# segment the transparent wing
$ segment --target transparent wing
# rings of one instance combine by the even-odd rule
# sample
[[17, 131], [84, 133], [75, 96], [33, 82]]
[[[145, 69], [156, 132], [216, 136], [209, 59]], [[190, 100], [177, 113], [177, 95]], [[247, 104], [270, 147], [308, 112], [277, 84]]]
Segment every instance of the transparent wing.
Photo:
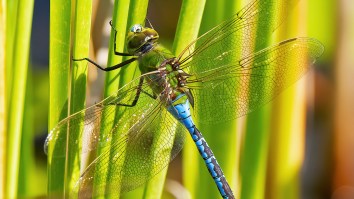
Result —
[[[141, 185], [154, 176], [167, 166], [172, 159], [179, 153], [184, 143], [185, 129], [163, 106], [159, 106], [154, 109], [152, 114], [137, 123], [125, 134], [119, 138], [120, 141], [116, 142], [112, 145], [111, 150], [106, 150], [86, 169], [75, 188], [74, 193], [79, 193], [79, 197], [97, 197], [95, 196], [115, 197], [120, 193], [132, 190]], [[109, 165], [109, 171], [105, 168], [99, 165]], [[94, 187], [93, 192], [91, 187]]]
[[[256, 34], [256, 29], [260, 32], [269, 31], [273, 31], [283, 22], [285, 17], [284, 12], [287, 8], [291, 8], [299, 0], [279, 1], [274, 1], [256, 0], [251, 2], [243, 8], [230, 19], [220, 24], [198, 38], [188, 46], [179, 56], [181, 68], [189, 68], [190, 72], [200, 72], [221, 66], [232, 61], [237, 61], [241, 58], [239, 57], [253, 53]], [[257, 38], [257, 44], [263, 44], [266, 40], [266, 38]]]
[[[46, 149], [50, 145], [50, 150], [53, 150], [52, 157], [61, 158], [65, 159], [67, 151], [82, 145], [81, 155], [94, 150], [98, 154], [94, 160], [88, 162], [87, 167], [80, 169], [83, 171], [81, 176], [74, 180], [77, 182], [73, 190], [70, 190], [70, 194], [79, 194], [79, 196], [87, 196], [114, 195], [120, 191], [124, 192], [133, 189], [145, 182], [162, 170], [176, 156], [183, 146], [185, 130], [178, 121], [173, 118], [165, 109], [166, 102], [160, 100], [159, 96], [155, 100], [149, 94], [153, 94], [148, 83], [144, 83], [141, 88], [145, 92], [141, 92], [138, 102], [134, 107], [125, 107], [117, 104], [130, 104], [135, 98], [141, 80], [137, 79], [122, 87], [118, 92], [99, 103], [75, 114], [61, 121], [50, 133], [45, 143]], [[150, 82], [162, 81], [158, 78]], [[174, 133], [175, 128], [179, 129], [178, 133]], [[67, 143], [68, 148], [65, 148], [67, 139], [69, 139]]]
[[[137, 122], [142, 117], [150, 112], [153, 106], [160, 102], [141, 92], [137, 105], [131, 108], [117, 105], [120, 104], [131, 104], [134, 100], [136, 96], [140, 81], [140, 77], [132, 81], [119, 90], [114, 94], [108, 97], [99, 103], [74, 114], [61, 121], [49, 134], [45, 143], [45, 151], [47, 151], [49, 145], [53, 145], [52, 157], [61, 157], [66, 156], [66, 141], [68, 138], [68, 146], [77, 146], [81, 141], [82, 149], [82, 153], [86, 153], [97, 149], [110, 146], [113, 136], [119, 133], [116, 129], [118, 127], [122, 128], [123, 127], [129, 128], [129, 124]], [[148, 93], [153, 93], [146, 81], [140, 88]], [[108, 132], [100, 132], [108, 128]]]
[[195, 100], [195, 110], [201, 110], [201, 122], [215, 122], [233, 119], [245, 115], [262, 106], [273, 99], [276, 95], [299, 79], [304, 74], [308, 71], [311, 65], [323, 52], [324, 48], [320, 42], [314, 39], [308, 38], [294, 38], [270, 47], [236, 61], [229, 64], [219, 65], [217, 68], [198, 73], [191, 73], [192, 75], [188, 80], [187, 86], [192, 89]]

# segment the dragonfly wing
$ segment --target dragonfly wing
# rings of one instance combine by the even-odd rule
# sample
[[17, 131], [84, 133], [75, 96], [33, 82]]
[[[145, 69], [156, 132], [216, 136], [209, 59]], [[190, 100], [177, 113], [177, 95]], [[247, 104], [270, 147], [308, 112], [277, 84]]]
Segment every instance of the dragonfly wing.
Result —
[[[59, 122], [55, 128], [51, 130], [46, 140], [45, 145], [45, 152], [48, 153], [49, 148], [52, 147], [52, 151], [51, 156], [55, 158], [65, 158], [68, 147], [74, 146], [80, 143], [86, 148], [82, 149], [84, 153], [94, 150], [98, 147], [98, 144], [102, 144], [102, 147], [108, 145], [110, 140], [106, 142], [101, 141], [100, 136], [100, 127], [101, 119], [103, 111], [108, 115], [113, 115], [117, 107], [111, 106], [102, 106], [102, 102], [81, 111], [74, 114], [70, 116]], [[85, 139], [81, 142], [81, 138], [83, 131], [91, 139]], [[113, 123], [114, 117], [107, 117], [108, 122]], [[68, 138], [68, 145], [65, 144]]]
[[[131, 104], [135, 99], [140, 82], [139, 78], [132, 81], [116, 92], [102, 101], [94, 105], [76, 113], [59, 122], [57, 126], [49, 133], [45, 143], [45, 151], [48, 152], [48, 145], [52, 146], [52, 157], [65, 157], [68, 149], [65, 146], [71, 146], [82, 145], [81, 153], [86, 153], [101, 148], [109, 147], [112, 139], [117, 134], [119, 134], [119, 130], [115, 129], [119, 126], [121, 130], [124, 125], [134, 123], [149, 112], [152, 106], [160, 102], [141, 92], [138, 102], [135, 107], [129, 108], [118, 104]], [[147, 82], [145, 82], [141, 85], [141, 89], [148, 93], [153, 94]]]
[[[283, 22], [286, 16], [284, 13], [285, 10], [292, 7], [299, 0], [281, 1], [274, 1], [254, 0], [247, 5], [237, 13], [230, 19], [220, 24], [198, 38], [183, 50], [179, 57], [182, 69], [187, 68], [190, 73], [198, 73], [203, 71], [212, 69], [216, 67], [224, 65], [226, 63], [235, 62], [239, 60], [241, 56], [247, 55], [253, 53], [256, 34], [256, 30], [263, 31], [269, 30], [273, 31]], [[258, 45], [263, 44], [266, 40], [266, 38], [257, 38]]]
[[[117, 195], [121, 192], [129, 191], [143, 184], [158, 173], [169, 164], [169, 163], [179, 152], [183, 146], [185, 135], [185, 129], [161, 104], [155, 104], [147, 117], [143, 117], [138, 121], [132, 125], [130, 129], [125, 133], [121, 135], [117, 142], [112, 143], [110, 150], [106, 150], [99, 156], [88, 166], [78, 182], [75, 191], [79, 193], [79, 196], [90, 197], [103, 196], [101, 195], [113, 197]], [[109, 169], [99, 165], [109, 165]], [[92, 192], [92, 185], [93, 183], [94, 191]], [[107, 177], [107, 169], [109, 174]]]
[[223, 121], [237, 118], [257, 109], [273, 99], [278, 94], [283, 90], [295, 82], [304, 74], [308, 71], [311, 65], [323, 52], [324, 48], [320, 42], [311, 38], [294, 38], [280, 43], [260, 51], [230, 64], [221, 65], [217, 68], [192, 75], [188, 80], [187, 86], [192, 89], [195, 100], [195, 110], [203, 109], [201, 122], [210, 122]]
[[[81, 154], [92, 151], [98, 154], [92, 161], [86, 159], [86, 166], [81, 165], [82, 174], [72, 181], [77, 182], [70, 194], [79, 194], [79, 197], [86, 197], [105, 195], [113, 195], [120, 191], [123, 192], [133, 189], [142, 184], [162, 170], [176, 156], [183, 146], [185, 130], [180, 123], [176, 120], [165, 110], [164, 106], [165, 102], [160, 101], [160, 97], [153, 99], [151, 95], [153, 94], [148, 83], [144, 83], [141, 88], [145, 92], [141, 92], [139, 99], [135, 106], [131, 107], [122, 106], [117, 104], [131, 104], [135, 99], [137, 90], [140, 84], [140, 79], [136, 79], [126, 85], [115, 94], [107, 98], [101, 102], [69, 117], [60, 122], [51, 132], [46, 141], [46, 149], [50, 145], [50, 150], [53, 150], [51, 158], [61, 158], [65, 161], [67, 151], [78, 145], [82, 145]], [[161, 81], [161, 79], [151, 80], [151, 82]], [[176, 128], [180, 130], [175, 134]], [[64, 145], [64, 149], [59, 148]]]

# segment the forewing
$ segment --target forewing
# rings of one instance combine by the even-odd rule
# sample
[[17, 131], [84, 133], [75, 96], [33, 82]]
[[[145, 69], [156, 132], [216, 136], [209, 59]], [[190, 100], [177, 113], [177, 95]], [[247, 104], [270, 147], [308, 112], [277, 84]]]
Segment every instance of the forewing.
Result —
[[[299, 0], [281, 1], [274, 1], [256, 0], [251, 2], [247, 5], [230, 19], [222, 23], [209, 31], [190, 44], [179, 56], [182, 69], [186, 68], [188, 72], [193, 74], [216, 68], [231, 62], [237, 62], [240, 58], [253, 52], [254, 48], [254, 43], [256, 35], [256, 30], [260, 31], [265, 31], [269, 30], [274, 31], [285, 19], [284, 10], [291, 8]], [[260, 45], [266, 41], [266, 38], [257, 38], [257, 44]]]
[[[101, 148], [109, 147], [113, 137], [123, 131], [129, 128], [129, 124], [133, 124], [146, 115], [147, 115], [153, 106], [160, 102], [141, 92], [138, 103], [134, 107], [128, 108], [117, 104], [131, 104], [136, 96], [137, 90], [140, 82], [139, 78], [132, 81], [119, 90], [114, 94], [108, 97], [99, 103], [74, 114], [61, 121], [50, 133], [47, 138], [45, 144], [45, 151], [47, 151], [50, 144], [52, 148], [52, 157], [65, 157], [67, 154], [67, 150], [73, 147], [83, 146], [80, 150], [82, 154]], [[147, 82], [142, 85], [143, 90], [151, 94], [152, 92]]]
[[187, 86], [192, 89], [195, 100], [195, 108], [197, 112], [201, 112], [201, 122], [213, 122], [229, 120], [245, 115], [250, 112], [255, 110], [270, 101], [283, 90], [292, 84], [308, 71], [314, 61], [322, 54], [324, 49], [321, 43], [314, 39], [308, 38], [297, 38], [288, 40], [260, 51], [252, 55], [245, 57], [241, 60], [220, 66], [217, 68], [192, 75], [188, 80]]

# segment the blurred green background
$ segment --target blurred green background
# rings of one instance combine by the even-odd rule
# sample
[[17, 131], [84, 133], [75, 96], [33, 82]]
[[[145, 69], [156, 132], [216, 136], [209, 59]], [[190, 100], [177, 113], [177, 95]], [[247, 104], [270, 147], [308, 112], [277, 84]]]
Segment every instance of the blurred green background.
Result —
[[[302, 0], [290, 11], [286, 20], [272, 36], [271, 43], [294, 37], [304, 36], [316, 38], [322, 42], [325, 47], [325, 52], [316, 63], [314, 69], [260, 110], [231, 122], [217, 125], [218, 134], [205, 132], [206, 139], [216, 155], [233, 189], [236, 198], [293, 198], [316, 199], [332, 198], [339, 199], [354, 198], [354, 102], [354, 2], [346, 0], [306, 0]], [[0, 63], [0, 198], [47, 198], [47, 158], [43, 150], [44, 141], [48, 133], [49, 109], [49, 45], [50, 9], [57, 9], [58, 13], [63, 12], [59, 7], [49, 7], [56, 5], [54, 0], [48, 1], [18, 0], [0, 0]], [[217, 190], [193, 147], [188, 142], [186, 148], [169, 166], [163, 189], [162, 198], [219, 198]], [[110, 27], [108, 23], [114, 12], [114, 1], [92, 0], [89, 57], [106, 66], [110, 37]], [[160, 35], [160, 40], [167, 48], [172, 49], [182, 2], [173, 0], [149, 0], [146, 15]], [[199, 35], [226, 19], [249, 2], [248, 0], [232, 1], [206, 0]], [[89, 65], [88, 70], [86, 105], [91, 105], [102, 100], [105, 74], [94, 67]], [[226, 148], [221, 140], [227, 140], [234, 144], [230, 148]], [[121, 196], [125, 198], [138, 198], [131, 192]], [[134, 192], [144, 192], [143, 187]], [[75, 3], [71, 3], [74, 14]]]

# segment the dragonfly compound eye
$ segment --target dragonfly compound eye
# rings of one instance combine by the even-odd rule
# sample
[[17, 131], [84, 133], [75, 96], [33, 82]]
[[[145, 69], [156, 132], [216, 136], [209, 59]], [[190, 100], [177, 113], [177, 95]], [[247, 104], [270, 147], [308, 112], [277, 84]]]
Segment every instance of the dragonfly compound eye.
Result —
[[142, 32], [143, 27], [139, 24], [135, 24], [134, 27], [133, 25], [130, 31], [136, 33]]

